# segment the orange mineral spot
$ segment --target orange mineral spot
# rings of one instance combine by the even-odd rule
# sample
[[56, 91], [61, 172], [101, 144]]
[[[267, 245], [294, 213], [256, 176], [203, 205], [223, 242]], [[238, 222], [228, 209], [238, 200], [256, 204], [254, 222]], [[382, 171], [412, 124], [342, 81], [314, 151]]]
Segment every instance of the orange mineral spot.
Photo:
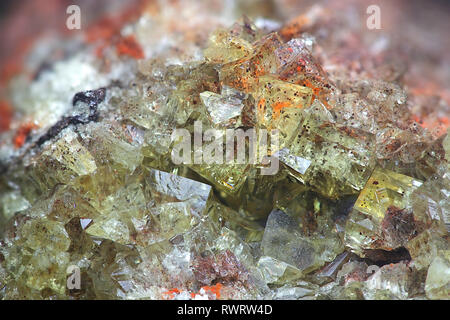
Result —
[[164, 298], [170, 299], [168, 300], [174, 299], [175, 295], [175, 294], [179, 294], [182, 292], [179, 289], [175, 288], [170, 290], [166, 292], [161, 293], [166, 297]]
[[129, 35], [129, 36], [121, 38], [117, 44], [116, 47], [117, 54], [120, 56], [124, 56], [123, 55], [131, 57], [135, 59], [143, 59], [144, 57], [144, 53], [141, 47], [133, 35]]
[[411, 119], [416, 122], [422, 127], [427, 129], [431, 132], [434, 137], [438, 137], [446, 133], [448, 128], [450, 127], [450, 121], [448, 117], [443, 116], [435, 118], [434, 119], [432, 115], [428, 116], [419, 117], [418, 115], [413, 115], [412, 114]]
[[[206, 292], [210, 292], [214, 294], [215, 294], [216, 298], [220, 299], [221, 294], [221, 290], [224, 286], [220, 283], [215, 284], [217, 285], [211, 286], [204, 286], [200, 288]], [[177, 288], [175, 288], [168, 291], [162, 293], [163, 297], [167, 299], [171, 300], [175, 298], [175, 294], [179, 294], [183, 292], [184, 291]], [[198, 295], [200, 295], [200, 293], [196, 293], [192, 292], [190, 294], [191, 298], [195, 298]]]
[[28, 136], [33, 129], [38, 128], [36, 127], [38, 126], [31, 122], [22, 125], [18, 130], [13, 140], [14, 145], [17, 149], [23, 146]]
[[[216, 285], [212, 286], [205, 286], [200, 289], [202, 289], [206, 292], [208, 292], [208, 291], [214, 294], [215, 294], [217, 299], [220, 299], [221, 294], [221, 290], [223, 286], [221, 283], [217, 283]], [[194, 297], [200, 293], [191, 293], [191, 297], [194, 298], [196, 298]]]
[[[87, 43], [97, 43], [96, 53], [97, 57], [102, 58], [104, 57], [104, 49], [108, 47], [116, 47], [124, 40], [118, 37], [121, 29], [125, 24], [138, 18], [140, 12], [142, 12], [145, 8], [147, 1], [139, 1], [137, 5], [131, 5], [120, 12], [115, 14], [106, 14], [99, 20], [87, 27], [84, 38]], [[139, 55], [139, 50], [133, 53]]]
[[272, 109], [273, 109], [272, 114], [273, 119], [279, 118], [281, 110], [286, 107], [290, 107], [288, 106], [292, 105], [288, 102], [277, 102], [273, 104]]
[[220, 299], [221, 291], [221, 290], [223, 286], [221, 283], [217, 283], [216, 285], [212, 286], [206, 286], [202, 288], [206, 291], [210, 291], [215, 294], [217, 299]]
[[258, 112], [260, 115], [264, 113], [265, 107], [265, 99], [263, 98], [261, 99], [260, 99], [257, 106]]

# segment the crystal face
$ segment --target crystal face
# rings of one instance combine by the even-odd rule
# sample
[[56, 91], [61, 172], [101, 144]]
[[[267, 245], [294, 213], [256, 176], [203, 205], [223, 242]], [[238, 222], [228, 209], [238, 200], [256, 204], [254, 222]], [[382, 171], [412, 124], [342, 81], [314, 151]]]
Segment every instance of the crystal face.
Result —
[[266, 225], [264, 235], [262, 239], [261, 246], [264, 255], [284, 262], [296, 268], [300, 271], [306, 273], [310, 272], [321, 266], [326, 262], [333, 260], [338, 253], [344, 249], [339, 244], [340, 241], [337, 236], [328, 238], [315, 237], [314, 235], [305, 235], [294, 219], [280, 210], [275, 210], [269, 216]]
[[365, 187], [361, 192], [347, 221], [345, 237], [347, 246], [360, 255], [367, 249], [375, 249], [392, 250], [403, 246], [410, 240], [417, 235], [421, 226], [416, 225], [417, 219], [414, 214], [407, 205], [407, 198], [414, 190], [422, 185], [422, 182], [406, 176], [382, 169], [376, 168], [367, 182]]
[[[375, 163], [373, 148], [373, 136], [369, 133], [331, 122], [327, 112], [320, 112], [319, 107], [309, 110], [315, 113], [309, 114], [298, 129], [294, 140], [288, 150], [288, 157], [284, 157], [280, 160], [285, 163], [292, 169], [292, 174], [302, 182], [312, 187], [325, 196], [332, 198], [347, 194], [353, 194], [362, 189]], [[291, 164], [293, 159], [304, 164], [299, 166]], [[305, 169], [307, 162], [311, 164]]]
[[[102, 17], [93, 5], [85, 3], [92, 10], [91, 25], [81, 28], [80, 38], [63, 35], [54, 42], [36, 35], [32, 48], [24, 57], [23, 70], [10, 79], [0, 77], [0, 128], [0, 299], [160, 299], [164, 300], [235, 299], [368, 299], [450, 299], [450, 206], [450, 159], [448, 77], [441, 75], [445, 59], [401, 29], [396, 37], [368, 31], [349, 20], [360, 12], [348, 4], [319, 3], [295, 19], [289, 19], [296, 9], [295, 1], [249, 1], [215, 2], [190, 0], [160, 4], [143, 0], [143, 7], [111, 6], [125, 17]], [[406, 57], [401, 53], [418, 43], [417, 54]]]
[[450, 295], [449, 282], [450, 275], [449, 250], [443, 252], [433, 260], [428, 270], [427, 277], [425, 284], [425, 290], [428, 298], [433, 299], [448, 299]]
[[167, 240], [179, 235], [193, 227], [201, 217], [206, 206], [211, 187], [195, 181], [157, 170], [151, 170], [146, 177], [143, 185], [137, 183], [131, 183], [119, 190], [108, 198], [101, 215], [98, 219], [94, 219], [91, 225], [86, 229], [87, 233], [93, 236], [108, 239], [123, 244], [138, 242], [146, 244]]

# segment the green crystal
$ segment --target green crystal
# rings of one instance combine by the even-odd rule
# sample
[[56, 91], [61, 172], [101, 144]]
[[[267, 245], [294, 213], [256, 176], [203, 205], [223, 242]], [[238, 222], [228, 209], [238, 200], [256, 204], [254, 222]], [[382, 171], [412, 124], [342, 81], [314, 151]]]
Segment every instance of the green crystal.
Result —
[[69, 131], [66, 135], [55, 143], [53, 148], [42, 154], [48, 155], [58, 161], [66, 167], [74, 171], [78, 175], [87, 175], [93, 173], [97, 168], [96, 164], [94, 159], [87, 149], [83, 146], [82, 146], [78, 140], [78, 136], [73, 132]]
[[[371, 249], [381, 249], [389, 251], [402, 246], [406, 245], [408, 241], [415, 237], [423, 226], [414, 224], [415, 216], [408, 207], [408, 197], [413, 191], [422, 185], [422, 182], [407, 176], [403, 175], [387, 170], [376, 168], [370, 177], [360, 194], [347, 221], [346, 227], [345, 240], [346, 246], [359, 255], [364, 257], [364, 250]], [[408, 221], [404, 226], [402, 221]]]
[[197, 223], [205, 211], [211, 187], [202, 183], [157, 170], [150, 170], [144, 181], [137, 181], [129, 184], [111, 196], [103, 202], [102, 213], [99, 219], [95, 219], [86, 232], [93, 236], [109, 239], [122, 244], [137, 242], [146, 245], [166, 240], [181, 234], [190, 229]]
[[41, 293], [48, 290], [59, 297], [64, 296], [66, 288], [66, 269], [69, 264], [70, 255], [66, 252], [70, 245], [70, 240], [63, 224], [43, 218], [32, 218], [24, 222], [24, 219], [18, 220], [18, 231], [17, 240], [11, 239], [8, 250], [3, 249], [2, 252], [5, 258], [5, 269], [9, 274], [11, 283], [9, 284], [13, 289], [15, 283], [19, 284], [16, 292], [10, 291], [5, 295], [11, 299], [32, 298], [38, 298]]
[[450, 251], [448, 250], [439, 253], [441, 254], [435, 258], [432, 262], [428, 270], [427, 276], [425, 284], [425, 290], [428, 298], [433, 299], [443, 299], [447, 300], [450, 299]]
[[[263, 254], [281, 261], [293, 266], [305, 274], [315, 270], [328, 262], [332, 261], [337, 255], [343, 251], [343, 247], [338, 238], [337, 234], [329, 235], [331, 237], [322, 237], [318, 234], [326, 230], [320, 230], [315, 236], [304, 231], [310, 229], [305, 225], [301, 225], [299, 219], [294, 218], [279, 210], [274, 210], [269, 216], [261, 243]], [[302, 214], [308, 214], [306, 211]]]
[[368, 133], [341, 125], [332, 122], [327, 111], [321, 110], [321, 106], [315, 105], [309, 110], [312, 111], [303, 122], [291, 146], [281, 154], [281, 161], [286, 163], [294, 177], [326, 196], [334, 199], [340, 195], [355, 194], [363, 188], [375, 165], [372, 147], [373, 136]]

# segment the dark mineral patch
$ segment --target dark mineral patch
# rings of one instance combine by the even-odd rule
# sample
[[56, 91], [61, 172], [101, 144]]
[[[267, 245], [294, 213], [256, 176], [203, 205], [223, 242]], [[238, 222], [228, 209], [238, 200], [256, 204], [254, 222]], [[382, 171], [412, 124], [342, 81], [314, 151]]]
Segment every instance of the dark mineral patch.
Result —
[[104, 101], [106, 92], [106, 88], [98, 88], [100, 89], [76, 93], [73, 98], [72, 105], [75, 106], [77, 102], [87, 103], [89, 107], [89, 115], [79, 115], [68, 117], [64, 117], [60, 120], [47, 131], [44, 135], [40, 137], [36, 143], [39, 146], [51, 139], [60, 133], [64, 129], [71, 125], [86, 124], [93, 121], [94, 122], [98, 121], [99, 117], [98, 110], [98, 104]]

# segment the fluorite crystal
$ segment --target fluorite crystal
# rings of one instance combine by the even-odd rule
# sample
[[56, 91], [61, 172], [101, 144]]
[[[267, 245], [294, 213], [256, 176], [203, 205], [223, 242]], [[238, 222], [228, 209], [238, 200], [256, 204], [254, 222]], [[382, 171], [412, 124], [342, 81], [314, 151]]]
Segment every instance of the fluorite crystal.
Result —
[[[300, 126], [293, 141], [285, 155], [281, 159], [291, 170], [292, 175], [315, 190], [330, 198], [336, 198], [343, 195], [356, 193], [362, 189], [370, 174], [375, 164], [373, 149], [373, 134], [335, 123], [324, 107], [316, 105], [310, 108], [310, 112]], [[297, 164], [293, 165], [289, 157]]]
[[404, 246], [410, 240], [416, 236], [423, 227], [420, 225], [419, 220], [407, 205], [407, 198], [422, 182], [406, 176], [382, 169], [376, 168], [367, 182], [365, 187], [361, 192], [347, 221], [345, 237], [346, 245], [354, 252], [360, 255], [364, 255], [364, 250], [374, 249], [391, 250]]
[[[450, 299], [450, 258], [449, 254], [450, 138], [445, 129], [433, 131], [425, 120], [446, 123], [447, 98], [435, 80], [425, 85], [414, 83], [419, 62], [412, 63], [412, 74], [403, 77], [407, 66], [389, 61], [388, 43], [394, 42], [373, 32], [370, 36], [318, 6], [291, 22], [243, 18], [230, 25], [230, 12], [219, 3], [183, 1], [144, 8], [137, 21], [130, 21], [103, 32], [86, 31], [89, 41], [81, 45], [73, 39], [60, 40], [64, 59], [52, 64], [42, 58], [46, 42], [37, 41], [27, 65], [40, 67], [11, 81], [5, 92], [15, 111], [10, 115], [1, 96], [0, 124], [0, 299]], [[80, 288], [69, 286], [73, 270], [79, 271]], [[438, 115], [427, 117], [422, 97], [428, 107], [436, 105]], [[430, 104], [427, 96], [429, 89], [440, 103]], [[281, 1], [285, 7], [293, 6], [290, 1]], [[275, 171], [263, 175], [275, 163]]]
[[336, 234], [329, 237], [314, 236], [314, 232], [306, 233], [314, 227], [307, 225], [300, 225], [296, 220], [280, 210], [275, 210], [269, 216], [267, 221], [263, 238], [261, 244], [263, 254], [284, 262], [296, 268], [303, 273], [308, 273], [320, 267], [326, 262], [332, 261], [338, 253], [342, 252], [343, 248]]
[[447, 250], [441, 253], [433, 260], [428, 270], [427, 276], [425, 284], [425, 290], [428, 298], [433, 299], [444, 299], [448, 300], [450, 297], [449, 278], [450, 280], [450, 270], [449, 251]]

